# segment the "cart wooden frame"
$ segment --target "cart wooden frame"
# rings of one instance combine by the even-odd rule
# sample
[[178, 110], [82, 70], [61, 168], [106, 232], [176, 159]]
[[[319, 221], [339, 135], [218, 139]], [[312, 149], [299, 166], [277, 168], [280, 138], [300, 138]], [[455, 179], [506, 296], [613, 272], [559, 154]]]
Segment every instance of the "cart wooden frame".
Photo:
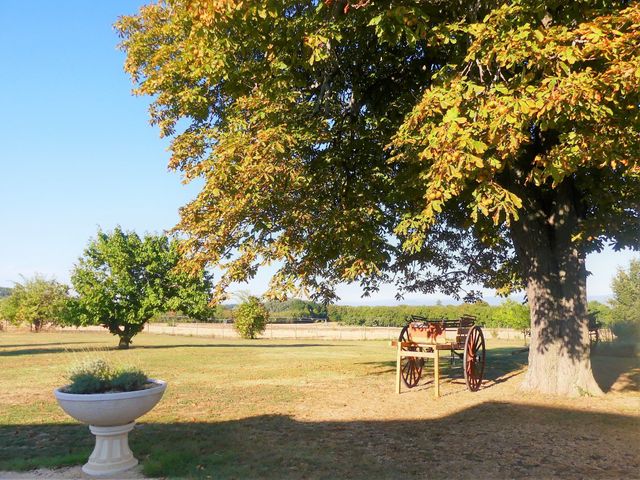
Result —
[[433, 358], [434, 374], [434, 396], [439, 397], [440, 363], [440, 351], [449, 351], [451, 365], [458, 360], [462, 360], [463, 372], [466, 385], [470, 391], [477, 391], [482, 383], [484, 372], [486, 356], [486, 351], [484, 335], [480, 326], [476, 325], [476, 318], [471, 316], [464, 316], [456, 320], [450, 320], [442, 319], [438, 320], [412, 315], [402, 330], [397, 341], [393, 341], [391, 345], [397, 348], [396, 367], [396, 392], [400, 394], [402, 382], [409, 388], [416, 387], [422, 376], [425, 364], [425, 359]]

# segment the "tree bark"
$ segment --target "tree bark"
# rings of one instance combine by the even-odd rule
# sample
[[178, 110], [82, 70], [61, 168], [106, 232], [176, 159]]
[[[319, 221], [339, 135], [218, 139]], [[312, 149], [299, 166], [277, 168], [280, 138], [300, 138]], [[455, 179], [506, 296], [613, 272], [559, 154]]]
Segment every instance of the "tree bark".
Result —
[[108, 329], [110, 333], [119, 337], [118, 349], [128, 349], [134, 336], [142, 331], [146, 322], [140, 323], [125, 323], [122, 325], [116, 320], [110, 320], [101, 324]]
[[512, 237], [517, 256], [522, 266], [531, 316], [531, 340], [529, 352], [529, 365], [522, 388], [526, 390], [567, 396], [598, 395], [603, 393], [595, 380], [591, 369], [587, 309], [585, 254], [580, 249], [579, 243], [572, 238], [579, 222], [569, 180], [565, 181], [556, 191], [551, 202], [531, 202], [519, 220], [511, 226]]
[[130, 338], [127, 338], [123, 336], [120, 336], [118, 347], [120, 349], [129, 349], [130, 344], [131, 340]]
[[115, 322], [104, 324], [104, 326], [109, 329], [110, 333], [119, 337], [118, 349], [129, 349], [132, 338], [134, 334], [130, 333], [130, 329], [126, 324], [123, 328]]

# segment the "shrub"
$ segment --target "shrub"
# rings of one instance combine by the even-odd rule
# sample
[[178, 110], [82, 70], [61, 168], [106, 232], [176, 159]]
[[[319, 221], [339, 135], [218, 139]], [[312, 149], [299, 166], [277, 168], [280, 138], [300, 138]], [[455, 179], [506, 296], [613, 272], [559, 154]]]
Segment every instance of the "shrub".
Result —
[[144, 389], [147, 384], [147, 377], [141, 370], [134, 367], [124, 367], [114, 368], [106, 361], [101, 358], [82, 362], [70, 369], [69, 376], [71, 383], [63, 390], [67, 393], [80, 394], [91, 394], [113, 392], [123, 392], [140, 390]]
[[267, 310], [257, 297], [253, 296], [249, 296], [237, 307], [233, 313], [234, 322], [234, 326], [242, 338], [250, 339], [254, 339], [265, 330], [269, 315]]
[[69, 379], [73, 382], [65, 389], [69, 393], [81, 394], [94, 393], [101, 393], [107, 390], [110, 379], [112, 375], [112, 371], [111, 367], [105, 360], [99, 359], [95, 359], [79, 363], [70, 369]]
[[144, 389], [147, 383], [147, 377], [141, 370], [134, 367], [122, 367], [115, 371], [111, 381], [111, 389], [119, 391], [135, 391]]

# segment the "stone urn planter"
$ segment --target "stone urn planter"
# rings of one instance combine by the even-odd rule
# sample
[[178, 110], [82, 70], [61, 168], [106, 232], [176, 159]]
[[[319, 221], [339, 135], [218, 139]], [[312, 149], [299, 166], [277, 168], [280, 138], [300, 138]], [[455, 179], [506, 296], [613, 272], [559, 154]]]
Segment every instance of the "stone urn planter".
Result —
[[85, 473], [93, 476], [112, 475], [124, 471], [137, 465], [138, 461], [133, 455], [128, 444], [128, 433], [134, 428], [135, 420], [151, 410], [160, 400], [166, 389], [166, 382], [161, 380], [149, 379], [151, 386], [146, 389], [126, 392], [90, 394], [73, 394], [64, 392], [65, 387], [55, 389], [54, 394], [61, 408], [69, 415], [80, 422], [88, 424], [91, 432], [96, 438], [95, 447], [88, 461], [82, 468]]

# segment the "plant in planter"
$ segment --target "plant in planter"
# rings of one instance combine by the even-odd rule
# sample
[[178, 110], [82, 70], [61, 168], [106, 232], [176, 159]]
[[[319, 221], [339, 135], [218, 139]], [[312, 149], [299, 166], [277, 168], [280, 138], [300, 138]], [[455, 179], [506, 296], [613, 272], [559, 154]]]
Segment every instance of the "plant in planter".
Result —
[[69, 377], [72, 383], [54, 390], [55, 397], [63, 410], [78, 421], [88, 424], [91, 432], [96, 436], [95, 448], [82, 470], [89, 475], [109, 475], [118, 473], [133, 467], [139, 463], [128, 446], [128, 433], [133, 429], [136, 419], [148, 412], [159, 402], [166, 388], [166, 382], [149, 378], [137, 368], [127, 367], [114, 368], [106, 361], [99, 359], [84, 362], [71, 369]]

